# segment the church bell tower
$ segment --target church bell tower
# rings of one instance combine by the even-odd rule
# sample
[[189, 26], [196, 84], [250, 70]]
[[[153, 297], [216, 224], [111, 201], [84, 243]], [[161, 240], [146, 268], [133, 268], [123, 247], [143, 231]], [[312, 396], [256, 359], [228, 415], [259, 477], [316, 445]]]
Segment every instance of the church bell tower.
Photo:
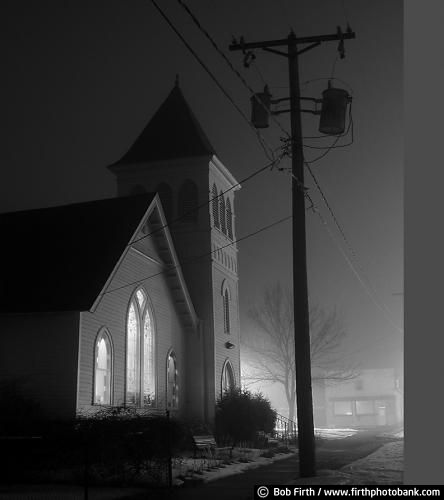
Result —
[[200, 321], [200, 331], [186, 341], [186, 383], [187, 403], [190, 408], [201, 403], [202, 413], [209, 422], [213, 420], [216, 400], [224, 390], [232, 386], [240, 386], [240, 344], [237, 248], [235, 241], [235, 193], [240, 187], [234, 177], [219, 159], [176, 82], [175, 86], [125, 155], [109, 168], [117, 178], [118, 197], [147, 192], [155, 192], [159, 194], [191, 298]]

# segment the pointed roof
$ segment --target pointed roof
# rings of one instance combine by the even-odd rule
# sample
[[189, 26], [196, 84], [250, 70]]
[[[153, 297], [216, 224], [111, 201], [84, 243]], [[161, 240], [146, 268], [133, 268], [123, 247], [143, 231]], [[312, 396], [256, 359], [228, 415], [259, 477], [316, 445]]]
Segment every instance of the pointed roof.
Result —
[[215, 151], [197, 119], [185, 99], [177, 83], [166, 99], [157, 111], [128, 151], [116, 164], [132, 163], [198, 156], [213, 156]]

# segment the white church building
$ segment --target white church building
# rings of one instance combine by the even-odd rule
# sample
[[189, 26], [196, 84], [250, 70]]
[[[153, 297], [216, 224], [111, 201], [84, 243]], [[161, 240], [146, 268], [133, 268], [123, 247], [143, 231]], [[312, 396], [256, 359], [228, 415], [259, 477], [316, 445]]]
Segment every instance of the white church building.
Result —
[[156, 411], [170, 410], [173, 415], [199, 418], [211, 423], [217, 399], [224, 389], [240, 384], [240, 346], [237, 254], [234, 219], [234, 196], [239, 184], [219, 159], [177, 84], [126, 154], [109, 168], [116, 178], [117, 197], [104, 200], [2, 214], [0, 220], [3, 241], [9, 244], [1, 246], [0, 307], [0, 385], [14, 384], [25, 397], [38, 403], [42, 413], [51, 417], [67, 417], [106, 406], [129, 406]]

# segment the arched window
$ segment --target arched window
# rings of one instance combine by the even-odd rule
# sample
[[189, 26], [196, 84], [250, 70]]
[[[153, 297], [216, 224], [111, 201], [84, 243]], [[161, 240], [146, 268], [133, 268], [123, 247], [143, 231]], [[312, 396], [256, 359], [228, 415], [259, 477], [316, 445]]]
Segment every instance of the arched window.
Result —
[[231, 330], [230, 325], [230, 304], [231, 298], [229, 289], [225, 280], [224, 280], [221, 291], [222, 293], [223, 314], [224, 328], [224, 333], [229, 334]]
[[213, 223], [216, 228], [220, 228], [219, 215], [219, 202], [216, 185], [214, 184], [213, 183], [212, 194], [212, 205]]
[[226, 234], [226, 225], [225, 204], [225, 200], [221, 190], [220, 194], [219, 203], [219, 209], [220, 223], [221, 229], [224, 234]]
[[185, 180], [180, 189], [178, 198], [179, 212], [182, 221], [196, 221], [198, 218], [198, 189], [195, 183], [188, 179]]
[[223, 296], [223, 301], [224, 321], [224, 332], [228, 334], [230, 333], [230, 318], [229, 307], [230, 303], [228, 290], [226, 289]]
[[94, 404], [110, 405], [112, 400], [111, 396], [112, 380], [112, 352], [110, 339], [106, 330], [102, 329], [97, 336], [95, 346], [95, 356], [94, 385]]
[[163, 209], [168, 222], [171, 221], [173, 214], [172, 210], [173, 206], [173, 195], [171, 187], [167, 183], [163, 182], [157, 187], [157, 191], [161, 200]]
[[138, 406], [145, 406], [154, 404], [155, 400], [155, 368], [154, 345], [154, 327], [153, 320], [146, 293], [142, 288], [139, 288], [132, 297], [128, 311], [127, 324], [127, 365], [126, 388], [126, 402]]
[[229, 391], [235, 387], [235, 382], [234, 371], [232, 367], [231, 362], [227, 359], [224, 364], [222, 371], [221, 384], [222, 393]]
[[231, 204], [229, 198], [227, 198], [226, 203], [226, 213], [227, 223], [226, 221], [227, 227], [227, 236], [231, 239], [233, 239], [233, 223], [232, 218], [233, 220], [232, 213]]
[[171, 408], [173, 409], [178, 408], [179, 398], [178, 372], [177, 367], [177, 360], [174, 351], [170, 351], [167, 357], [166, 375], [167, 377], [167, 408]]

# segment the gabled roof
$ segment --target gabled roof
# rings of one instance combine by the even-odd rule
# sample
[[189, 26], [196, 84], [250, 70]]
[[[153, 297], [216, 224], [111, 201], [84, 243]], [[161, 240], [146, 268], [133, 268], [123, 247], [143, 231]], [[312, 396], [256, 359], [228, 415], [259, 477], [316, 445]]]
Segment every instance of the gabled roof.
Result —
[[0, 214], [0, 229], [2, 237], [0, 248], [0, 313], [20, 313], [62, 311], [82, 311], [89, 310], [130, 241], [156, 194], [145, 194], [139, 196], [125, 197], [40, 209]]
[[128, 151], [116, 164], [133, 163], [199, 156], [211, 156], [215, 153], [214, 149], [184, 97], [177, 83], [171, 92]]

